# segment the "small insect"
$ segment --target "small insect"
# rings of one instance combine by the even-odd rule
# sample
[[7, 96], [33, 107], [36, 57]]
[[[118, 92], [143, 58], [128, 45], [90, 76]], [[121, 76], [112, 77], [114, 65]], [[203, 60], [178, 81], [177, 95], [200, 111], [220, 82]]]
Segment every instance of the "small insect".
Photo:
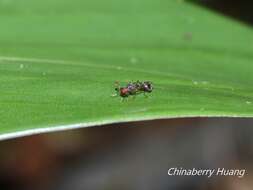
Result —
[[149, 81], [140, 82], [140, 81], [133, 82], [129, 82], [126, 86], [127, 87], [122, 87], [120, 86], [118, 81], [116, 82], [115, 83], [115, 90], [118, 95], [124, 98], [129, 96], [133, 96], [142, 93], [144, 93], [144, 96], [146, 92], [149, 93], [151, 93], [153, 89], [152, 83]]

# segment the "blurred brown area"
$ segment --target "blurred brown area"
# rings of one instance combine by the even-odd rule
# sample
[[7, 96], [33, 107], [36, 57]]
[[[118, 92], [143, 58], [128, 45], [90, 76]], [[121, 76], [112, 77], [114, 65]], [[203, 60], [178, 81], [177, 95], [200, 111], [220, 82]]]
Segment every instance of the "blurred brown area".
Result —
[[[0, 142], [1, 153], [0, 162], [0, 181], [1, 189], [49, 189], [74, 190], [92, 189], [96, 190], [117, 189], [151, 190], [156, 189], [175, 189], [214, 190], [218, 189], [229, 190], [238, 189], [245, 190], [252, 189], [253, 173], [252, 163], [253, 155], [253, 119], [226, 119], [196, 118], [194, 119], [173, 119], [117, 124], [39, 135], [4, 141]], [[246, 169], [246, 176], [242, 178], [217, 176], [212, 178], [191, 176], [167, 176], [167, 170], [172, 167], [194, 168], [211, 168], [224, 167], [230, 169]]]
[[216, 11], [222, 14], [226, 15], [250, 25], [253, 25], [253, 12], [252, 10], [253, 6], [253, 2], [250, 0], [186, 0], [186, 1], [207, 7], [208, 8]]

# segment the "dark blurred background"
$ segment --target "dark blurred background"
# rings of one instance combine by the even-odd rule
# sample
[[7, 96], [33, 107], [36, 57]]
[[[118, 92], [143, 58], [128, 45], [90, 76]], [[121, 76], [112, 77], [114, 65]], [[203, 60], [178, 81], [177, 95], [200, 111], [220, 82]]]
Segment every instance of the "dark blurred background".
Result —
[[[192, 119], [174, 119], [116, 124], [33, 136], [4, 141], [0, 141], [0, 188], [6, 190], [10, 189], [27, 190], [57, 189], [66, 190], [112, 190], [116, 189], [137, 190], [166, 190], [170, 189], [187, 190], [220, 190], [251, 190], [253, 186], [253, 167], [252, 163], [253, 155], [253, 119], [211, 118], [196, 118]], [[189, 3], [194, 3], [250, 25], [253, 24], [252, 1], [224, 0], [189, 0]], [[247, 169], [245, 178], [231, 177], [172, 177], [167, 175], [167, 171], [170, 167], [199, 168], [211, 168], [224, 167], [230, 169]]]
[[194, 3], [198, 5], [206, 7], [215, 11], [232, 18], [246, 23], [246, 24], [253, 25], [253, 4], [252, 0], [185, 0], [188, 1], [190, 3]]
[[[197, 118], [193, 119], [174, 119], [117, 124], [39, 135], [0, 142], [1, 155], [0, 160], [0, 183], [1, 189], [38, 190], [42, 189], [81, 190], [115, 190], [119, 189], [134, 190], [166, 190], [170, 189], [189, 190], [214, 190], [218, 189], [229, 190], [251, 190], [253, 185], [253, 167], [252, 163], [253, 155], [253, 119], [205, 118]], [[246, 176], [242, 178], [234, 177], [199, 177], [167, 176], [167, 170], [172, 167], [214, 169], [220, 167], [228, 169], [246, 169]]]

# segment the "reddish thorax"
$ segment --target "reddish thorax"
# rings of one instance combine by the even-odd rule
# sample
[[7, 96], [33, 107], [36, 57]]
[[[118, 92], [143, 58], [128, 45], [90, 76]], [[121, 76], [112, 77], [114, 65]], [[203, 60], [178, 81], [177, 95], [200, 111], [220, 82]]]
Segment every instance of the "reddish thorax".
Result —
[[128, 96], [129, 92], [128, 88], [120, 88], [120, 96], [124, 97]]

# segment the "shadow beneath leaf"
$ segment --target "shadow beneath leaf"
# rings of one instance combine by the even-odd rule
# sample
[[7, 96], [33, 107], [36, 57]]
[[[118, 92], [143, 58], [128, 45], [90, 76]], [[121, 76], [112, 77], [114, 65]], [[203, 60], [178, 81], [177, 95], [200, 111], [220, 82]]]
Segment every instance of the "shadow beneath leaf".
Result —
[[237, 0], [185, 0], [188, 2], [196, 4], [218, 12], [227, 16], [245, 23], [251, 26], [253, 26], [253, 10], [252, 12], [253, 3], [252, 1], [244, 0], [239, 1]]

